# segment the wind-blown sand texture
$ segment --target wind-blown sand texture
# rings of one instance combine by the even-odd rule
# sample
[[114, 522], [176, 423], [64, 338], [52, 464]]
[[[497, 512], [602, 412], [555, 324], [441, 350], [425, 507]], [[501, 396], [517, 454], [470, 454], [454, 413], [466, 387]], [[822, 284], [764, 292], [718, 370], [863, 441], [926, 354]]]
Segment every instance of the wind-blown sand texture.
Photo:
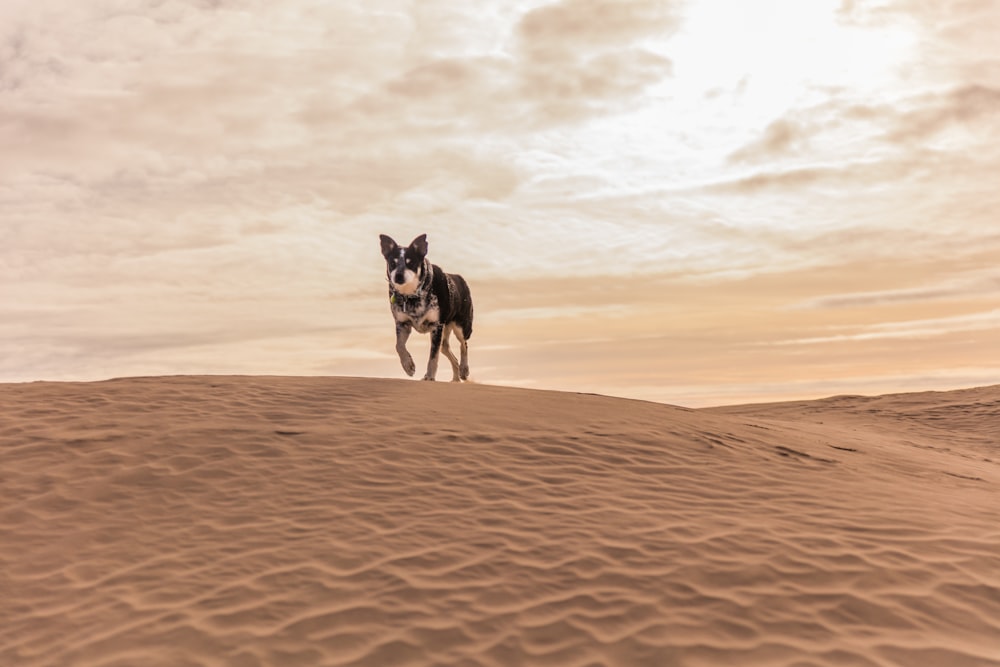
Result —
[[1000, 388], [698, 410], [590, 395], [396, 380], [227, 376], [140, 378], [93, 383], [0, 384], [0, 665], [97, 666], [267, 665], [512, 666], [898, 665], [907, 667], [1000, 665]]

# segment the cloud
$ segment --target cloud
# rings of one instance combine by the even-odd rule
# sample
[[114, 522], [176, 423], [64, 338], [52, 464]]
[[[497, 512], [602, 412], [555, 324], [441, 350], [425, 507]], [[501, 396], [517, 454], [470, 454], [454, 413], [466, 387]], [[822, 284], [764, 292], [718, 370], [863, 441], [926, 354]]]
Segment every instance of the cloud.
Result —
[[310, 102], [301, 115], [313, 130], [341, 135], [342, 129], [349, 129], [343, 140], [364, 137], [368, 143], [383, 144], [388, 138], [408, 148], [425, 141], [457, 141], [482, 132], [505, 131], [519, 124], [526, 124], [524, 119], [529, 111], [527, 100], [517, 99], [516, 62], [507, 55], [473, 55], [457, 57], [436, 57], [403, 69], [378, 86], [344, 105], [331, 105], [323, 95]]
[[824, 165], [778, 169], [766, 169], [744, 176], [738, 176], [729, 180], [714, 182], [703, 187], [705, 191], [727, 194], [750, 194], [768, 191], [797, 190], [811, 185], [820, 184], [838, 186], [866, 181], [876, 174], [884, 174], [889, 167], [880, 163], [861, 163], [848, 165]]
[[996, 296], [1000, 296], [1000, 274], [987, 272], [966, 277], [946, 279], [939, 284], [920, 287], [827, 295], [807, 300], [794, 305], [792, 309], [799, 310], [883, 307], [902, 304], [923, 303], [931, 301], [960, 300]]
[[[922, 92], [908, 95], [891, 104], [872, 104], [833, 98], [817, 107], [795, 110], [771, 122], [759, 137], [729, 154], [727, 161], [733, 167], [759, 166], [755, 173], [734, 175], [728, 179], [706, 185], [706, 190], [740, 194], [797, 189], [809, 186], [866, 188], [889, 187], [896, 189], [913, 180], [928, 179], [940, 183], [970, 169], [977, 171], [985, 164], [1000, 165], [1000, 149], [981, 138], [1000, 132], [1000, 87], [968, 85], [937, 92]], [[780, 160], [790, 161], [792, 166], [776, 165]]]
[[[107, 261], [170, 252], [234, 248], [245, 241], [248, 226], [263, 223], [292, 233], [322, 219], [331, 230], [421, 187], [441, 188], [438, 207], [460, 200], [502, 199], [519, 184], [518, 170], [483, 149], [461, 148], [454, 142], [396, 142], [395, 125], [403, 125], [422, 85], [438, 98], [456, 84], [453, 70], [425, 72], [410, 89], [393, 90], [387, 112], [372, 120], [341, 114], [324, 126], [308, 122], [309, 100], [320, 98], [339, 110], [362, 98], [404, 64], [399, 54], [410, 29], [404, 12], [366, 12], [348, 7], [317, 4], [288, 12], [272, 4], [135, 2], [119, 11], [120, 3], [74, 5], [59, 13], [59, 3], [38, 0], [0, 20], [0, 146], [0, 200], [6, 220], [0, 230], [10, 266], [22, 276], [74, 277], [107, 274]], [[471, 98], [488, 100], [490, 90], [467, 90]], [[441, 110], [442, 121], [462, 105], [457, 99], [454, 108]], [[427, 81], [442, 80], [437, 90]]]
[[729, 157], [730, 162], [747, 162], [769, 160], [789, 155], [798, 149], [804, 147], [811, 132], [800, 123], [788, 118], [780, 118], [767, 125], [760, 138], [734, 151]]
[[[919, 149], [930, 141], [947, 134], [957, 142], [980, 143], [978, 137], [1000, 131], [1000, 87], [971, 84], [935, 91], [914, 92], [891, 103], [874, 103], [834, 97], [816, 106], [794, 110], [770, 123], [757, 138], [734, 151], [727, 158], [734, 165], [772, 161], [789, 158], [816, 158], [822, 149], [832, 156], [836, 150], [844, 150], [860, 136], [883, 143], [891, 148]], [[836, 176], [835, 172], [814, 167], [803, 167], [784, 173], [772, 172], [768, 175], [751, 177], [742, 183], [746, 187], [777, 184], [785, 181], [796, 184], [824, 176]], [[921, 160], [930, 156], [911, 152], [911, 159]], [[979, 150], [980, 157], [997, 151]], [[859, 144], [870, 152], [871, 143]], [[863, 172], [867, 178], [872, 173], [866, 168]]]
[[512, 40], [504, 48], [486, 52], [463, 49], [459, 55], [420, 57], [416, 63], [346, 105], [331, 105], [327, 99], [317, 99], [302, 113], [307, 122], [326, 129], [346, 124], [365, 133], [396, 136], [404, 140], [463, 136], [483, 132], [529, 132], [622, 110], [649, 86], [672, 74], [672, 61], [642, 45], [644, 39], [667, 39], [677, 27], [678, 19], [669, 2], [612, 2], [596, 0], [568, 0], [536, 8], [515, 19], [511, 26]]
[[976, 23], [983, 23], [984, 19], [990, 17], [995, 7], [995, 0], [960, 0], [956, 2], [944, 3], [925, 2], [921, 0], [841, 0], [836, 14], [841, 21], [856, 23], [869, 23], [878, 21], [907, 19], [925, 23], [931, 28], [949, 33], [956, 27]]
[[953, 128], [961, 128], [977, 134], [1000, 128], [1000, 88], [977, 85], [967, 85], [940, 93], [925, 94], [910, 101], [907, 108], [892, 118], [888, 139], [896, 142], [911, 142], [924, 141]]
[[575, 122], [591, 117], [603, 115], [626, 109], [629, 101], [636, 99], [650, 85], [669, 75], [671, 68], [670, 60], [652, 53], [638, 51], [634, 52], [608, 53], [562, 62], [533, 63], [523, 71], [518, 88], [519, 95], [529, 102], [529, 121], [536, 126], [543, 127]]
[[1000, 17], [995, 0], [962, 0], [955, 2], [924, 2], [920, 0], [842, 0], [837, 16], [844, 25], [882, 30], [889, 27], [901, 27], [918, 36], [920, 44], [913, 60], [903, 74], [914, 81], [925, 81], [938, 85], [957, 81], [995, 83], [999, 59], [995, 48], [996, 36], [1000, 30]]
[[641, 45], [644, 39], [657, 39], [662, 42], [678, 28], [679, 18], [673, 3], [652, 1], [565, 0], [534, 9], [525, 15], [518, 26], [521, 51], [518, 93], [532, 103], [537, 118], [543, 122], [563, 122], [623, 107], [647, 87], [672, 74], [672, 62], [667, 58]]
[[779, 346], [824, 344], [846, 342], [856, 342], [891, 339], [937, 337], [956, 333], [978, 331], [995, 331], [1000, 329], [1000, 309], [969, 314], [945, 317], [882, 323], [858, 327], [859, 331], [849, 333], [785, 340], [768, 344]]
[[339, 5], [304, 7], [297, 13], [267, 3], [198, 5], [139, 1], [119, 13], [113, 4], [74, 5], [61, 14], [55, 11], [57, 3], [41, 1], [15, 18], [0, 43], [21, 44], [4, 60], [25, 71], [18, 89], [6, 99], [0, 128], [5, 146], [13, 146], [26, 167], [57, 160], [78, 172], [105, 174], [111, 165], [163, 157], [188, 161], [194, 168], [217, 155], [269, 161], [307, 143], [299, 115], [302, 98], [317, 90], [332, 101], [347, 102], [370, 86], [370, 78], [392, 61], [405, 32], [383, 13], [371, 15]]
[[[615, 112], [635, 102], [648, 85], [670, 75], [670, 61], [642, 47], [641, 40], [668, 37], [678, 22], [670, 3], [573, 0], [522, 11], [459, 12], [445, 3], [426, 3], [417, 8], [391, 3], [377, 13], [341, 5], [307, 5], [292, 13], [270, 3], [219, 2], [188, 4], [137, 1], [124, 8], [113, 3], [76, 5], [60, 14], [60, 3], [40, 0], [0, 14], [0, 83], [5, 97], [0, 109], [0, 182], [0, 198], [29, 217], [57, 219], [86, 212], [99, 229], [103, 218], [156, 220], [161, 224], [224, 201], [230, 217], [266, 216], [288, 202], [320, 197], [334, 213], [353, 217], [382, 208], [399, 196], [427, 186], [441, 191], [440, 207], [464, 198], [500, 200], [515, 190], [523, 176], [514, 164], [514, 144], [538, 130]], [[447, 27], [457, 11], [464, 30], [477, 21], [471, 35]], [[37, 208], [28, 216], [25, 201]]]
[[576, 51], [627, 46], [639, 39], [647, 37], [662, 37], [671, 33], [679, 26], [680, 19], [676, 1], [666, 2], [658, 0], [563, 0], [528, 11], [520, 23], [519, 32], [526, 50], [536, 58], [542, 60], [549, 58], [561, 60]]

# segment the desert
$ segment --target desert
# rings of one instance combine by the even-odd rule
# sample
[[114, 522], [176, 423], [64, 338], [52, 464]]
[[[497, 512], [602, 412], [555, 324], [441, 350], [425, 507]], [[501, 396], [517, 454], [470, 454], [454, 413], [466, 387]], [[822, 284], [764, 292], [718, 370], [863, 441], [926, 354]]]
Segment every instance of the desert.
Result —
[[696, 409], [595, 395], [494, 386], [346, 377], [174, 376], [92, 381], [0, 384], [0, 664], [15, 666], [239, 665], [420, 666], [508, 667], [512, 665], [589, 666], [1000, 666], [1000, 387]]

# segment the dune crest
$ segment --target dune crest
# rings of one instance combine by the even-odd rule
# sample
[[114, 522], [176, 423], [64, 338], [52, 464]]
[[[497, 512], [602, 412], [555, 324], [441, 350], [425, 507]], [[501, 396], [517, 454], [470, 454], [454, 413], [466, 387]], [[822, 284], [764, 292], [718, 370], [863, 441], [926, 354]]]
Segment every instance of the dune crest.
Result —
[[487, 386], [352, 378], [180, 377], [0, 385], [0, 664], [17, 666], [234, 665], [671, 666], [737, 665], [1000, 666], [1000, 388], [696, 410], [607, 397]]

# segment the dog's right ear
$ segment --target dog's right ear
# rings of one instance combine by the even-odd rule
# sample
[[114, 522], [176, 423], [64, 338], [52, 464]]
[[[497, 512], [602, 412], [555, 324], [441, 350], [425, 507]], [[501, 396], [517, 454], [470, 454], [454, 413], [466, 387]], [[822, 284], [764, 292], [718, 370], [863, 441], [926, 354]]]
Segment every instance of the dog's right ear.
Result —
[[392, 254], [398, 253], [398, 244], [389, 236], [382, 234], [380, 236], [381, 248], [383, 256], [387, 258]]
[[422, 234], [411, 242], [410, 247], [422, 257], [426, 257], [428, 251], [427, 234]]

